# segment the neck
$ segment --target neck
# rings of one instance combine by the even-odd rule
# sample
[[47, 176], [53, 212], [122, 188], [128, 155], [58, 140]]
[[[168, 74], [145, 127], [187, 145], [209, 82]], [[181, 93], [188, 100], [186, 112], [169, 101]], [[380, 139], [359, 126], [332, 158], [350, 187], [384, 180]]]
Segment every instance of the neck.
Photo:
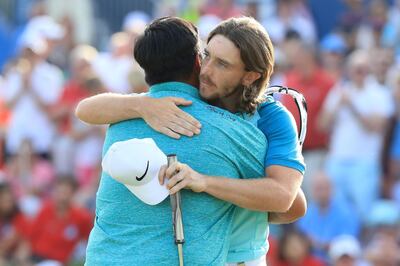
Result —
[[234, 113], [238, 112], [239, 101], [241, 93], [241, 90], [237, 90], [231, 94], [226, 96], [222, 98], [218, 101], [218, 106], [224, 109], [230, 111], [228, 112]]
[[188, 84], [196, 88], [199, 88], [199, 79], [198, 74], [194, 73], [192, 73], [188, 79], [182, 80], [177, 80], [177, 82], [180, 82]]
[[227, 99], [222, 99], [217, 103], [217, 107], [218, 106], [223, 109], [227, 110], [232, 113], [236, 113], [237, 111], [237, 104], [234, 103], [230, 101], [225, 100]]

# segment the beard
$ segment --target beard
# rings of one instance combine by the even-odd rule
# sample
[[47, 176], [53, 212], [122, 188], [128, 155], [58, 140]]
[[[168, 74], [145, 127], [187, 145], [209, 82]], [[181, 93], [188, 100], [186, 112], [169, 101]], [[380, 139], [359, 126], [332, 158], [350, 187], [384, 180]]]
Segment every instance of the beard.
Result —
[[[241, 99], [241, 95], [243, 94], [244, 86], [240, 83], [236, 85], [236, 86], [228, 88], [222, 89], [223, 93], [219, 95], [215, 95], [215, 97], [208, 97], [208, 99], [203, 98], [208, 104], [219, 107], [223, 109], [227, 109], [232, 112], [236, 112], [236, 111], [239, 107]], [[230, 106], [230, 108], [227, 107]]]

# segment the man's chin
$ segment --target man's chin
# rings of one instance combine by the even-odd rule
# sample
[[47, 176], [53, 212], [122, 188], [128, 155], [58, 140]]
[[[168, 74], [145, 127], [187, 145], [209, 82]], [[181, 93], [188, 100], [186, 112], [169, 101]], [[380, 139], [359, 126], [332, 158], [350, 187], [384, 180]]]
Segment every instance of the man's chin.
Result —
[[203, 100], [207, 101], [211, 101], [216, 99], [217, 98], [216, 95], [214, 95], [210, 93], [209, 93], [206, 91], [200, 90], [200, 95]]

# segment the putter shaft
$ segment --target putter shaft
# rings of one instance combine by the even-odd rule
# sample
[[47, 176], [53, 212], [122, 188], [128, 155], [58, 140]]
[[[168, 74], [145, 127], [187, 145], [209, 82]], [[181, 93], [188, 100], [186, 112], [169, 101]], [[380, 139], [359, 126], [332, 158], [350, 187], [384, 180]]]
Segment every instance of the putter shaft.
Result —
[[[174, 233], [175, 241], [176, 244], [182, 244], [184, 243], [184, 234], [182, 218], [181, 201], [180, 191], [170, 196], [170, 197], [172, 212], [172, 217]], [[167, 157], [168, 161], [168, 165], [169, 167], [172, 163], [177, 162], [177, 156], [175, 155], [168, 155]]]

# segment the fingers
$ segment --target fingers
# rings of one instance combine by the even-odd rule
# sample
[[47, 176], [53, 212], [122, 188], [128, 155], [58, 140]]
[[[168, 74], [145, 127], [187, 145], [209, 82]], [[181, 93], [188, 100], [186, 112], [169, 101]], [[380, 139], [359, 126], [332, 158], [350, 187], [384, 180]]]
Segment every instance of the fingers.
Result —
[[173, 97], [168, 97], [168, 99], [169, 99], [175, 103], [175, 104], [179, 106], [179, 105], [188, 106], [192, 104], [192, 101], [184, 99], [185, 98]]
[[182, 168], [181, 164], [177, 162], [178, 163], [174, 163], [167, 168], [165, 172], [165, 176], [169, 179], [177, 172], [179, 172]]
[[[199, 129], [201, 128], [201, 123], [197, 120], [194, 117], [178, 108], [176, 108], [175, 113], [176, 116], [184, 120], [189, 123], [195, 127]], [[187, 106], [192, 104], [192, 101], [187, 100], [182, 98], [174, 97], [169, 97], [167, 98], [171, 100], [177, 105], [182, 105]], [[189, 129], [190, 131], [190, 128], [186, 128]]]
[[163, 185], [165, 180], [165, 175], [167, 167], [168, 166], [164, 165], [160, 168], [158, 175], [158, 177], [160, 185]]
[[176, 174], [171, 178], [170, 178], [168, 182], [167, 187], [169, 190], [179, 183], [183, 180], [184, 180], [186, 172], [182, 171]]
[[173, 187], [169, 190], [169, 195], [174, 194], [178, 192], [188, 186], [189, 182], [187, 179], [184, 180], [178, 183]]
[[201, 123], [189, 114], [179, 109], [181, 111], [176, 113], [177, 118], [179, 118], [180, 119], [178, 121], [180, 125], [196, 134], [199, 134], [200, 132], [201, 127]]
[[179, 139], [180, 137], [180, 135], [169, 128], [165, 127], [161, 127], [158, 131], [163, 134], [175, 139]]
[[[179, 121], [181, 122], [171, 122], [171, 125], [169, 127], [171, 130], [181, 135], [186, 135], [184, 136], [192, 137], [194, 134], [194, 132], [189, 129], [185, 128], [185, 122]], [[182, 125], [183, 123], [183, 127]]]

